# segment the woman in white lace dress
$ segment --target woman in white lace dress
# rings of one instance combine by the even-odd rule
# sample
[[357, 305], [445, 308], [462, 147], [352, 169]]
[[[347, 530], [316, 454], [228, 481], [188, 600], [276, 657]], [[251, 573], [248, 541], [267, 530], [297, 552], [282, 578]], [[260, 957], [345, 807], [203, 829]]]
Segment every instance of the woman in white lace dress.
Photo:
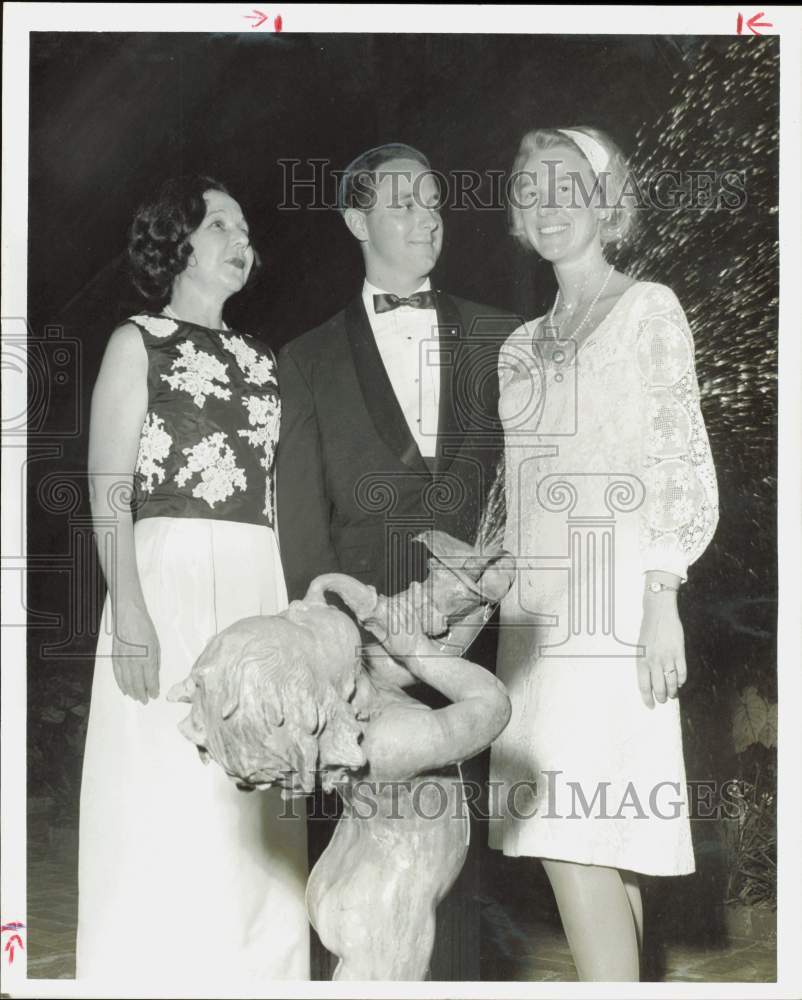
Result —
[[620, 196], [628, 168], [620, 152], [604, 134], [585, 128], [528, 132], [521, 143], [511, 218], [517, 239], [553, 264], [559, 288], [551, 312], [513, 332], [500, 354], [500, 414], [505, 427], [507, 522], [505, 546], [519, 558], [518, 580], [503, 604], [498, 673], [514, 705], [510, 724], [493, 747], [491, 767], [499, 817], [491, 827], [490, 844], [508, 855], [540, 857], [551, 881], [580, 980], [638, 980], [643, 915], [636, 873], [674, 876], [695, 870], [685, 788], [678, 694], [688, 675], [676, 591], [711, 539], [718, 518], [716, 479], [699, 405], [691, 332], [680, 304], [670, 288], [619, 274], [604, 258], [605, 243], [626, 237], [633, 211]]
[[117, 327], [109, 341], [92, 397], [89, 469], [98, 550], [109, 590], [98, 647], [84, 760], [80, 820], [77, 979], [112, 996], [121, 987], [137, 996], [226, 996], [233, 990], [261, 991], [275, 979], [308, 979], [308, 926], [304, 898], [307, 871], [305, 817], [287, 815], [277, 790], [257, 794], [240, 791], [221, 771], [206, 768], [178, 729], [182, 708], [165, 700], [171, 685], [184, 678], [211, 637], [243, 617], [280, 612], [288, 604], [275, 533], [272, 477], [280, 411], [274, 356], [259, 340], [229, 330], [222, 318], [224, 303], [246, 285], [255, 260], [241, 207], [218, 182], [202, 176], [172, 180], [136, 214], [128, 253], [136, 284], [155, 306]]

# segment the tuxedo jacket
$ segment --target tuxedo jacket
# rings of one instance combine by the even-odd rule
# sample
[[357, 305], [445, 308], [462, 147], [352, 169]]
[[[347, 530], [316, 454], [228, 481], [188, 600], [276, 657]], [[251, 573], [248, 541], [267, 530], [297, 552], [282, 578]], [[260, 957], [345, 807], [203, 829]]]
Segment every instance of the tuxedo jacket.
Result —
[[440, 385], [437, 435], [427, 462], [410, 431], [387, 375], [360, 295], [329, 321], [287, 344], [279, 354], [279, 389], [283, 403], [276, 475], [278, 536], [290, 600], [302, 597], [313, 577], [326, 572], [344, 572], [390, 596], [426, 576], [426, 551], [414, 538], [426, 529], [437, 528], [472, 543], [503, 451], [503, 435], [498, 419], [498, 351], [505, 338], [521, 321], [496, 310], [437, 292], [437, 328], [433, 330], [431, 348], [439, 351]]

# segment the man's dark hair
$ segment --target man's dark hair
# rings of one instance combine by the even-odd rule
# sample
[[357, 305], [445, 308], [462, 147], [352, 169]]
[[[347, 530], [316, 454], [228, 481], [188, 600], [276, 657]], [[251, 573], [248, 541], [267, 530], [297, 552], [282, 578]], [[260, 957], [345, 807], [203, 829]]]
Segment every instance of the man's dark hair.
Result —
[[401, 159], [414, 160], [430, 171], [432, 167], [425, 155], [415, 148], [403, 143], [389, 143], [365, 151], [352, 161], [345, 170], [339, 186], [338, 208], [342, 214], [349, 208], [356, 208], [367, 212], [375, 205], [375, 190], [377, 182], [377, 175], [383, 165], [391, 161]]

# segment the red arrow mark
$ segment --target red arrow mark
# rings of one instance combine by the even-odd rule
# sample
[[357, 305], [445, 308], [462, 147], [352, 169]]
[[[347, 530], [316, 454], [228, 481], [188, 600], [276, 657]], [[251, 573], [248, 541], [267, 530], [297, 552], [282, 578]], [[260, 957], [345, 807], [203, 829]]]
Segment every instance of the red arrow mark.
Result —
[[255, 23], [250, 27], [255, 28], [260, 27], [268, 18], [268, 16], [262, 12], [254, 9], [252, 15], [243, 15], [247, 19], [252, 19]]
[[24, 946], [22, 940], [18, 934], [14, 934], [8, 940], [5, 947], [5, 951], [9, 953], [9, 965], [13, 964], [15, 951], [14, 947], [15, 943], [19, 945], [20, 949], [24, 950]]
[[769, 28], [774, 27], [772, 23], [759, 21], [758, 19], [764, 16], [764, 12], [759, 12], [747, 21], [747, 25], [754, 35], [762, 34], [754, 29], [756, 28]]
[[[758, 28], [772, 28], [773, 24], [769, 22], [763, 22], [758, 20], [764, 16], [765, 12], [761, 11], [750, 18], [745, 24], [754, 35], [759, 35], [762, 33], [756, 30]], [[743, 15], [739, 12], [737, 20], [737, 26], [736, 30], [739, 35], [743, 33]]]

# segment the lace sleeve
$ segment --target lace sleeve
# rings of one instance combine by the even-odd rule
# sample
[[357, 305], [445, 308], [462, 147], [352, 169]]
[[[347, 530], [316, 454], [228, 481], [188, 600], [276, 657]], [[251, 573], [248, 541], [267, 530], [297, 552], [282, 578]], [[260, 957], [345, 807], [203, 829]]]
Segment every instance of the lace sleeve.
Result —
[[658, 293], [639, 322], [637, 356], [643, 390], [641, 414], [642, 468], [646, 494], [641, 516], [641, 546], [643, 570], [663, 570], [687, 579], [687, 567], [700, 556], [712, 539], [718, 519], [718, 492], [710, 447], [699, 404], [699, 391], [695, 373], [693, 339], [684, 313], [675, 295], [668, 288], [656, 286]]

